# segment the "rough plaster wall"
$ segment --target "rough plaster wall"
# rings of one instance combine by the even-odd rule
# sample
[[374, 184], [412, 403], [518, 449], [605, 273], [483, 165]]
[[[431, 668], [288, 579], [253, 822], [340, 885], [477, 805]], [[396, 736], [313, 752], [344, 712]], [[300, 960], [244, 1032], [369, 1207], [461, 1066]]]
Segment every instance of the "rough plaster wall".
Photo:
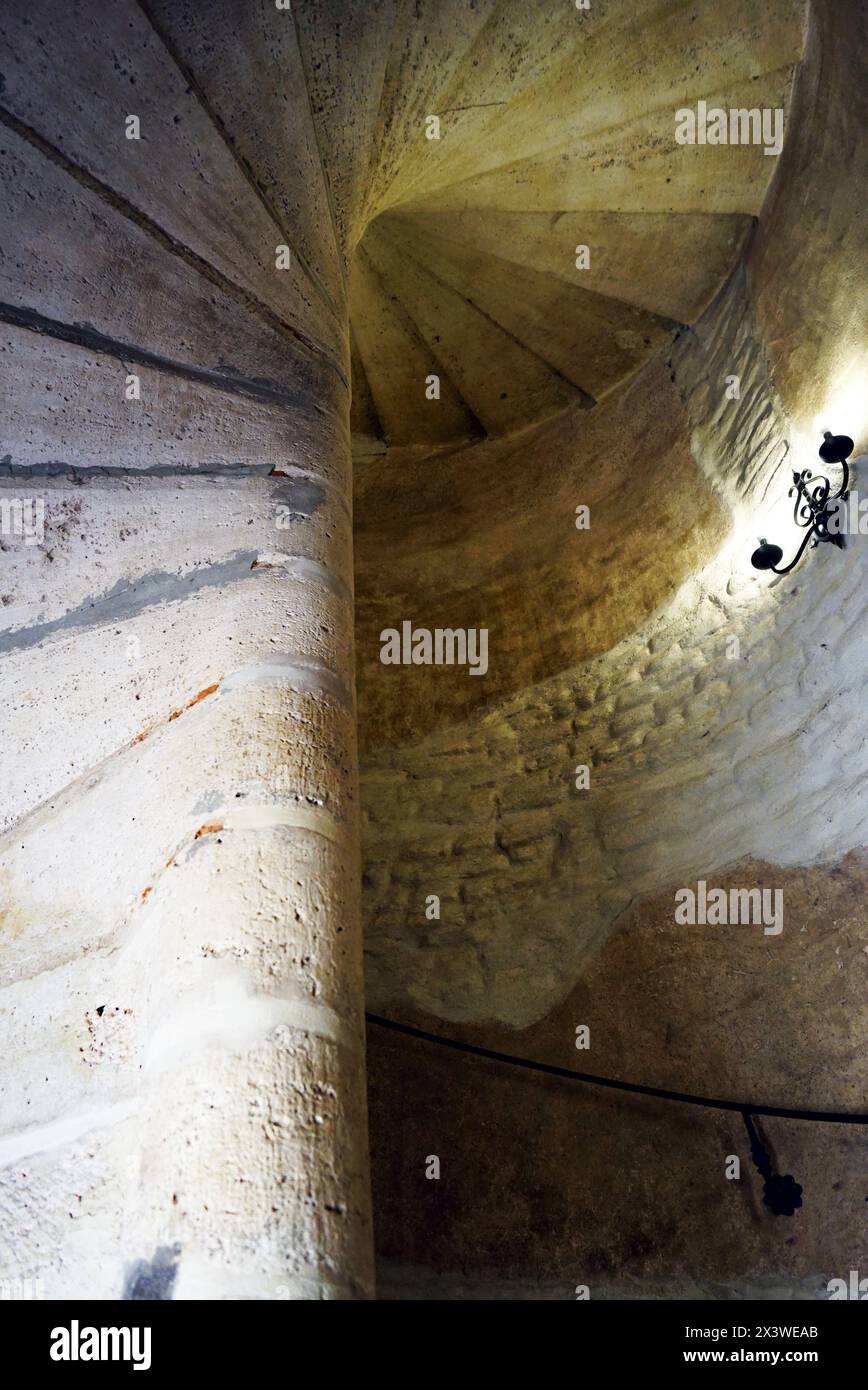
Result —
[[[804, 1190], [804, 1205], [792, 1220], [771, 1217], [762, 1204], [761, 1184], [749, 1162], [741, 1117], [597, 1090], [454, 1054], [373, 1028], [369, 1040], [372, 1158], [381, 1297], [574, 1298], [577, 1283], [597, 1298], [823, 1298], [830, 1280], [866, 1260], [864, 1135], [857, 1129], [772, 1119], [758, 1121], [780, 1171], [794, 1174]], [[641, 898], [621, 916], [568, 995], [537, 1023], [518, 1033], [506, 1027], [449, 1025], [467, 1040], [559, 1065], [679, 1090], [822, 1108], [865, 1108], [864, 979], [868, 932], [864, 909], [868, 855], [856, 851], [838, 866], [807, 869], [747, 861], [714, 874], [713, 882], [727, 888], [753, 882], [782, 887], [786, 922], [781, 938], [763, 938], [761, 926], [681, 927], [673, 921], [673, 887]], [[440, 1181], [426, 1181], [424, 1160], [432, 1152], [441, 1159]], [[590, 1050], [576, 1052], [574, 1031], [580, 1023], [590, 1028]], [[723, 1179], [729, 1155], [741, 1157], [739, 1179]], [[406, 1096], [425, 1094], [425, 1103], [408, 1107]]]
[[[852, 216], [851, 199], [833, 196], [835, 191], [858, 195], [868, 176], [868, 150], [863, 136], [868, 120], [868, 100], [861, 77], [868, 38], [868, 6], [864, 0], [822, 0], [811, 5], [805, 55], [789, 116], [790, 132], [748, 260], [759, 323], [770, 349], [775, 385], [797, 428], [814, 433], [817, 415], [827, 428], [830, 403], [858, 427], [866, 425], [868, 365], [868, 316], [863, 275], [868, 249], [868, 231], [862, 218]], [[816, 322], [819, 331], [805, 332], [807, 322]]]
[[[684, 408], [661, 355], [638, 378], [591, 411], [568, 412], [555, 421], [505, 441], [495, 441], [428, 460], [389, 459], [364, 471], [355, 488], [358, 681], [362, 744], [366, 749], [415, 737], [532, 686], [541, 679], [604, 652], [654, 610], [716, 548], [727, 514], [692, 460]], [[465, 669], [450, 666], [382, 668], [380, 631], [406, 619], [427, 627], [487, 628], [490, 662], [484, 678], [468, 679]], [[397, 535], [393, 510], [384, 503], [400, 489], [406, 516]], [[593, 524], [581, 534], [574, 526], [577, 503], [589, 506]], [[648, 531], [658, 537], [654, 546], [645, 544]]]
[[[800, 573], [772, 584], [750, 569], [758, 494], [785, 492], [787, 423], [776, 404], [740, 276], [673, 359], [673, 371], [693, 415], [693, 448], [700, 465], [714, 463], [716, 482], [733, 509], [732, 531], [713, 560], [687, 580], [674, 599], [609, 653], [414, 744], [382, 749], [364, 763], [366, 951], [369, 997], [377, 1004], [412, 1005], [448, 1019], [498, 1019], [524, 1027], [565, 994], [615, 918], [636, 896], [752, 855], [785, 865], [839, 856], [868, 840], [868, 813], [863, 788], [868, 752], [854, 730], [866, 657], [863, 551], [857, 544], [841, 554], [830, 547], [812, 557], [810, 577]], [[724, 378], [734, 363], [742, 376], [741, 400], [726, 400]], [[442, 920], [425, 921], [425, 896], [441, 896]], [[576, 791], [574, 768], [591, 766], [591, 790]], [[740, 640], [737, 660], [727, 656], [730, 637]]]
[[[2, 740], [2, 1075], [0, 1079], [0, 1278], [39, 1278], [48, 1297], [329, 1297], [372, 1292], [358, 889], [358, 815], [353, 667], [352, 556], [346, 326], [336, 249], [313, 186], [296, 239], [292, 206], [269, 204], [207, 99], [140, 5], [38, 4], [3, 16], [3, 419], [0, 505], [37, 500], [45, 522], [29, 539], [3, 516], [0, 691], [12, 737]], [[290, 236], [302, 244], [287, 273], [275, 270], [275, 248]], [[142, 118], [142, 142], [123, 138], [130, 106]], [[310, 121], [304, 72], [296, 70], [294, 100]], [[254, 162], [261, 131], [251, 119], [241, 144]], [[315, 274], [304, 263], [313, 236], [323, 257]], [[291, 27], [277, 44], [288, 64], [296, 51]], [[313, 158], [299, 119], [297, 164]], [[134, 373], [142, 399], [124, 395]]]
[[[819, 550], [790, 578], [757, 577], [748, 564], [759, 533], [775, 537], [790, 555], [798, 542], [786, 496], [792, 468], [815, 467], [819, 424], [853, 433], [864, 450], [864, 398], [837, 388], [848, 369], [859, 387], [864, 334], [864, 227], [833, 195], [859, 173], [852, 78], [865, 6], [814, 5], [803, 85], [796, 84], [797, 141], [784, 158], [746, 268], [669, 356], [693, 457], [728, 515], [713, 556], [606, 654], [487, 705], [460, 721], [447, 701], [435, 732], [389, 746], [390, 720], [376, 721], [382, 698], [373, 681], [363, 773], [368, 996], [379, 1010], [515, 1053], [686, 1090], [864, 1110], [864, 946], [865, 744], [858, 730], [865, 652], [864, 542], [856, 537], [844, 554]], [[743, 1136], [728, 1119], [619, 1100], [455, 1057], [372, 1029], [369, 1066], [381, 1296], [571, 1298], [576, 1282], [591, 1283], [593, 1297], [823, 1298], [828, 1278], [864, 1263], [864, 1138], [859, 1131], [769, 1123], [765, 1133], [781, 1167], [806, 1182], [806, 1208], [784, 1229], [759, 1206], [752, 1182], [721, 1183], [722, 1157], [745, 1152]], [[720, 884], [782, 887], [786, 925], [780, 939], [744, 928], [674, 928], [674, 891], [701, 878]], [[436, 595], [425, 584], [412, 610], [416, 623], [438, 621]], [[591, 1053], [571, 1050], [576, 1023], [592, 1025]], [[444, 1180], [425, 1181], [425, 1154], [441, 1155]], [[591, 764], [591, 790], [574, 790], [573, 768]], [[441, 920], [426, 920], [425, 896], [441, 895]], [[728, 374], [740, 375], [741, 400], [726, 398]], [[637, 480], [644, 460], [638, 446], [626, 462]]]

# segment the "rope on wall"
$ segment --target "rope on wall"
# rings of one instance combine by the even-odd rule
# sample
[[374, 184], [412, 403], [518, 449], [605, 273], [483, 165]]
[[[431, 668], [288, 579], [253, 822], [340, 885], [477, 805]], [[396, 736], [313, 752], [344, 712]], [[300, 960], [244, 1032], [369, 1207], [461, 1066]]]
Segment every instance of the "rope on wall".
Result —
[[763, 1201], [775, 1215], [792, 1215], [802, 1204], [802, 1188], [791, 1175], [781, 1175], [774, 1172], [770, 1157], [753, 1123], [753, 1117], [760, 1116], [835, 1124], [868, 1125], [868, 1114], [775, 1106], [703, 1096], [600, 1076], [536, 1060], [517, 1056], [437, 1034], [366, 1011], [365, 1017], [369, 1024], [426, 1042], [500, 1063], [595, 1086], [705, 1108], [736, 1112], [742, 1115], [751, 1145], [751, 1158], [764, 1180]]

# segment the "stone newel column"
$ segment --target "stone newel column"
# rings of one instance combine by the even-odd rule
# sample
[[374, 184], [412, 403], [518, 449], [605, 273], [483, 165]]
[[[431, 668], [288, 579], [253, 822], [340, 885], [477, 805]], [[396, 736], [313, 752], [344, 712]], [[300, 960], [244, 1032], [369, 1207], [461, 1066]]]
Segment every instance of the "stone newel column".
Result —
[[[340, 468], [308, 519], [294, 513], [289, 554], [261, 552], [251, 579], [239, 586], [228, 612], [240, 658], [205, 702], [195, 738], [197, 823], [155, 886], [151, 932], [157, 938], [147, 991], [148, 1081], [134, 1238], [178, 1266], [175, 1297], [321, 1297], [363, 1294], [372, 1291], [360, 930], [350, 531], [346, 469]], [[255, 484], [266, 509], [310, 506], [310, 478], [302, 486], [277, 479]]]
[[[0, 1246], [5, 1274], [43, 1279], [47, 1294], [66, 1297], [74, 1287], [102, 1297], [324, 1297], [370, 1293], [372, 1260], [367, 1161], [359, 885], [349, 463], [339, 418], [325, 410], [320, 456], [276, 471], [240, 461], [227, 473], [136, 470], [7, 465], [0, 492], [12, 533], [3, 545], [12, 600], [0, 658], [0, 695], [18, 734], [1, 749], [8, 829], [2, 841], [5, 985], [0, 1000], [4, 1032], [0, 1185], [7, 1238]], [[9, 339], [24, 354], [40, 343], [23, 331]], [[69, 390], [82, 354], [71, 355], [61, 372]], [[42, 516], [42, 543], [23, 523]], [[16, 416], [35, 404], [20, 393]], [[284, 430], [277, 413], [259, 423]]]
[[[282, 1298], [368, 1295], [372, 1289], [360, 925], [347, 324], [342, 284], [291, 14], [267, 7], [220, 8], [224, 48], [212, 73], [217, 6], [183, 12], [203, 22], [197, 81], [152, 6], [37, 0], [26, 11], [2, 15], [4, 196], [0, 203], [0, 346], [5, 387], [0, 442], [0, 700], [6, 724], [0, 747], [0, 926], [0, 1280], [36, 1279], [48, 1298]], [[272, 159], [292, 195], [263, 194]], [[178, 41], [199, 42], [185, 20]]]

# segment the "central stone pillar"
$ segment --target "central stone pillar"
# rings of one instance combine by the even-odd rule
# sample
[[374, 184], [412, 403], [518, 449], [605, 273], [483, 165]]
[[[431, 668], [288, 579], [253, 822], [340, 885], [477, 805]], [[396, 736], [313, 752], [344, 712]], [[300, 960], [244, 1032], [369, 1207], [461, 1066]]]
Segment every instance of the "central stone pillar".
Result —
[[348, 333], [342, 274], [292, 12], [263, 6], [65, 5], [36, 0], [27, 13], [2, 15], [4, 144], [11, 171], [3, 211], [0, 325], [4, 358], [0, 699], [13, 732], [0, 746], [0, 915], [7, 924], [0, 1008], [0, 1276], [36, 1279], [48, 1298], [291, 1298], [371, 1295], [373, 1264], [367, 1150], [356, 746]]
[[[349, 451], [332, 436], [327, 467], [250, 480], [248, 506], [256, 533], [272, 526], [273, 544], [257, 546], [245, 580], [226, 587], [221, 618], [239, 661], [186, 713], [194, 757], [183, 761], [195, 815], [153, 891], [147, 960], [145, 1085], [135, 1216], [128, 1236], [150, 1255], [127, 1271], [126, 1297], [148, 1297], [152, 1281], [171, 1277], [173, 1298], [315, 1298], [369, 1296], [373, 1291], [364, 1055], [364, 1010], [359, 905], [359, 837], [353, 657], [352, 549]], [[239, 495], [211, 486], [205, 499], [216, 535], [230, 530]]]
[[[250, 457], [208, 468], [107, 468], [87, 441], [73, 476], [32, 462], [0, 481], [10, 517], [36, 497], [45, 545], [12, 535], [4, 551], [16, 604], [0, 667], [0, 692], [32, 757], [3, 759], [9, 828], [2, 841], [3, 911], [16, 914], [0, 1008], [8, 1065], [0, 1070], [5, 1122], [0, 1133], [0, 1197], [25, 1206], [0, 1243], [0, 1269], [41, 1280], [47, 1297], [280, 1299], [368, 1296], [372, 1293], [372, 1244], [367, 1148], [353, 628], [352, 529], [345, 387], [335, 404], [324, 390], [308, 414], [249, 406]], [[143, 391], [163, 390], [165, 431], [180, 429], [194, 402], [213, 410], [220, 396], [196, 396], [143, 370]], [[22, 372], [20, 436], [33, 453], [44, 447], [30, 420]], [[21, 330], [14, 341], [19, 352], [44, 350], [38, 338]], [[57, 381], [74, 381], [76, 358], [57, 362]], [[94, 395], [69, 390], [86, 420]], [[142, 425], [128, 447], [137, 462], [148, 419]], [[85, 562], [90, 553], [102, 558], [97, 577]], [[226, 431], [227, 415], [215, 413], [213, 430]]]

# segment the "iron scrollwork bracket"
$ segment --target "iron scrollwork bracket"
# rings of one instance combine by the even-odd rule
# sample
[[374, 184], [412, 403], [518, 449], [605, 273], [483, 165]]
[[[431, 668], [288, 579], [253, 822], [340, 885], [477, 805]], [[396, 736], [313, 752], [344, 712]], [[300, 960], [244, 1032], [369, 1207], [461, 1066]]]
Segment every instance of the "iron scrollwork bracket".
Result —
[[838, 490], [833, 494], [831, 480], [825, 474], [815, 474], [808, 468], [793, 473], [793, 484], [787, 496], [795, 497], [793, 518], [797, 526], [805, 529], [806, 533], [793, 560], [784, 568], [778, 567], [783, 555], [781, 548], [763, 538], [750, 559], [754, 567], [785, 576], [797, 565], [809, 544], [815, 547], [822, 542], [830, 542], [843, 549], [846, 543], [845, 536], [839, 525], [830, 524], [838, 511], [838, 503], [846, 501], [849, 495], [850, 474], [847, 460], [854, 447], [853, 440], [846, 436], [834, 436], [827, 431], [819, 451], [820, 458], [826, 463], [838, 463], [842, 469], [842, 479]]

